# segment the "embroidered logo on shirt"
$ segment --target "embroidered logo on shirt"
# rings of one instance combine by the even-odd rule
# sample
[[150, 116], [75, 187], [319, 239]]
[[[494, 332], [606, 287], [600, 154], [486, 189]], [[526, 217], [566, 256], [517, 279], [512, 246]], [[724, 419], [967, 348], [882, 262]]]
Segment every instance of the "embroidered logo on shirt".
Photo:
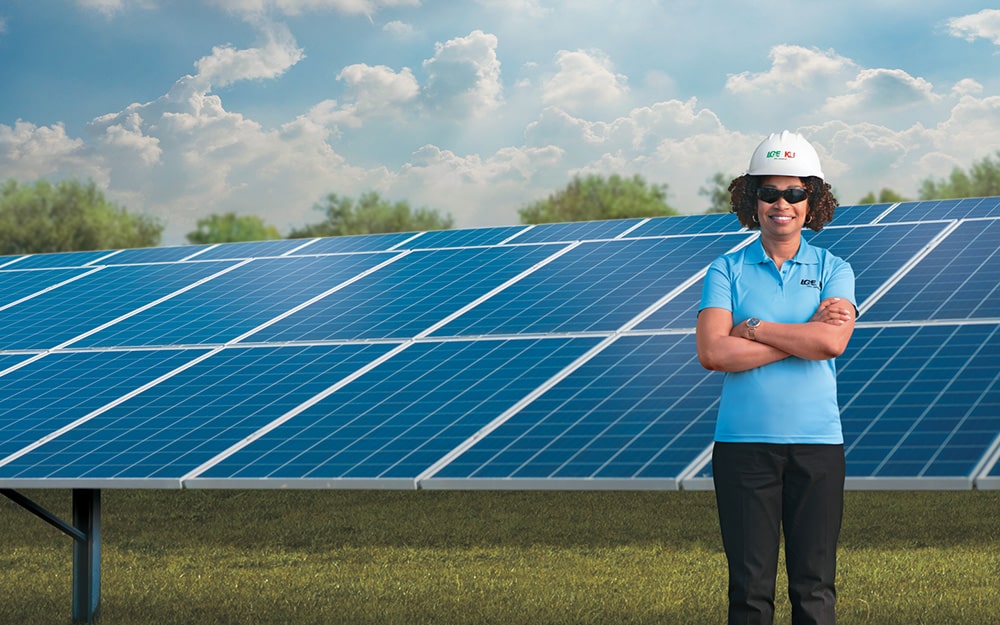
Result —
[[821, 281], [806, 279], [801, 279], [800, 285], [822, 290], [822, 283]]

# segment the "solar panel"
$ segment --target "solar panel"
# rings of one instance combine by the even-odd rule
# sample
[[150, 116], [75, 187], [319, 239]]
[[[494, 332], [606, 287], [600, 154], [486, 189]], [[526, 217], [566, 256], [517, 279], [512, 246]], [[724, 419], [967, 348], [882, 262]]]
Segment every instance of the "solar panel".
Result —
[[255, 333], [251, 340], [267, 342], [399, 338], [416, 336], [557, 253], [561, 246], [537, 245], [414, 251], [341, 289], [335, 295], [316, 302]]
[[718, 255], [746, 241], [746, 234], [691, 237], [676, 239], [638, 239], [581, 243], [523, 279], [514, 291], [492, 300], [473, 313], [459, 317], [436, 332], [440, 335], [553, 333], [562, 332], [607, 331], [618, 328], [706, 266]]
[[0, 308], [10, 306], [22, 299], [33, 295], [59, 284], [79, 277], [93, 270], [81, 269], [61, 269], [46, 271], [32, 271], [0, 270]]
[[[97, 612], [100, 488], [711, 489], [711, 448], [723, 374], [704, 370], [697, 362], [694, 329], [703, 273], [717, 255], [757, 241], [731, 214], [224, 244], [18, 256], [0, 258], [0, 490], [74, 537], [74, 620], [88, 620]], [[950, 201], [843, 207], [833, 226], [804, 236], [848, 260], [855, 270], [860, 317], [850, 346], [837, 361], [849, 489], [1000, 489], [1000, 197]], [[73, 527], [14, 492], [13, 488], [73, 488]]]
[[[0, 360], [0, 393], [4, 398], [3, 408], [0, 412], [0, 460], [115, 402], [201, 355], [205, 350], [116, 351], [80, 352], [67, 351], [29, 356], [3, 356]], [[22, 366], [8, 368], [16, 363]]]
[[120, 317], [193, 285], [200, 280], [234, 266], [230, 263], [190, 263], [114, 266], [96, 269], [70, 282], [65, 282], [58, 288], [41, 292], [36, 296], [0, 310], [0, 349], [42, 349], [59, 347]]
[[307, 248], [314, 240], [310, 239], [284, 239], [282, 240], [274, 240], [209, 246], [195, 256], [198, 260], [238, 260], [252, 258], [260, 258], [278, 256], [292, 253], [298, 250]]
[[522, 400], [525, 396], [596, 344], [598, 340], [585, 338], [419, 342], [311, 406], [291, 420], [241, 448], [186, 483], [190, 486], [214, 487], [235, 481], [246, 486], [260, 485], [262, 479], [285, 486], [306, 483], [344, 481], [375, 487], [378, 480], [396, 480], [412, 488], [417, 477], [429, 466]]
[[207, 280], [171, 298], [76, 342], [75, 347], [163, 345], [185, 345], [229, 342], [288, 311], [333, 291], [358, 275], [394, 258], [392, 253], [306, 257], [284, 257], [256, 259]]
[[[0, 272], [0, 376], [0, 485], [41, 487], [422, 488], [703, 488], [710, 483], [709, 455], [721, 375], [703, 370], [696, 361], [693, 332], [703, 273], [715, 256], [755, 240], [731, 214], [360, 236], [9, 257]], [[862, 314], [853, 341], [838, 363], [851, 488], [1000, 488], [1000, 401], [998, 393], [1000, 306], [997, 279], [1000, 226], [996, 198], [959, 201], [842, 207], [833, 226], [805, 236], [852, 262]]]
[[943, 486], [946, 480], [959, 480], [965, 488], [971, 487], [976, 468], [998, 434], [1000, 401], [1000, 328], [995, 324], [976, 325], [938, 325], [919, 327], [858, 328], [850, 349], [839, 361], [838, 379], [850, 479], [886, 478], [905, 488], [911, 480], [922, 480], [926, 487]]
[[[86, 487], [87, 483], [179, 486], [182, 475], [317, 395], [390, 349], [386, 344], [361, 344], [357, 345], [233, 348], [204, 353], [198, 358], [187, 358], [186, 365], [122, 402], [103, 411], [80, 415], [74, 426], [36, 447], [0, 461], [0, 481], [13, 484], [43, 480], [49, 483]], [[103, 388], [113, 373], [98, 377], [95, 383]], [[76, 394], [85, 395], [89, 387], [72, 387]]]
[[292, 251], [289, 256], [301, 254], [309, 255], [387, 251], [394, 250], [419, 234], [418, 233], [398, 233], [333, 237], [314, 240], [307, 246]]
[[556, 223], [535, 225], [524, 230], [510, 241], [514, 243], [569, 242], [591, 240], [606, 240], [615, 238], [623, 235], [642, 223], [641, 219], [624, 219], [622, 220]]
[[910, 223], [846, 228], [842, 227], [829, 227], [816, 234], [809, 233], [805, 235], [811, 243], [825, 248], [849, 262], [854, 270], [856, 283], [855, 288], [858, 304], [862, 304], [877, 291], [888, 279], [901, 270], [932, 242], [934, 238], [941, 233], [942, 225], [938, 223]]
[[120, 250], [101, 259], [100, 263], [104, 265], [119, 265], [132, 264], [176, 262], [185, 260], [191, 257], [195, 257], [204, 251], [208, 249], [209, 245], [188, 245], [184, 246], [158, 247], [154, 248], [141, 248]]
[[651, 219], [640, 225], [630, 232], [630, 236], [638, 237], [717, 233], [731, 233], [740, 231], [742, 227], [737, 218], [733, 214], [725, 213], [726, 214], [692, 215]]
[[996, 279], [1000, 272], [1000, 220], [975, 220], [958, 222], [918, 264], [889, 289], [866, 313], [866, 321], [919, 321], [953, 319], [1000, 319], [1000, 282]]
[[970, 198], [906, 202], [896, 205], [882, 217], [881, 222], [922, 221], [931, 220], [948, 220], [968, 218], [983, 218], [1000, 217], [1000, 197], [988, 197], [986, 198]]
[[841, 206], [836, 209], [834, 218], [832, 225], [836, 226], [855, 225], [861, 225], [874, 223], [888, 210], [895, 204], [882, 203], [880, 204], [845, 206]]
[[512, 227], [505, 227], [436, 231], [419, 233], [406, 241], [400, 248], [415, 249], [437, 249], [455, 247], [469, 247], [495, 245], [501, 244], [509, 240], [525, 230], [527, 226], [514, 226]]
[[46, 269], [76, 267], [82, 267], [105, 257], [114, 252], [104, 251], [87, 251], [83, 252], [71, 252], [31, 255], [25, 255], [4, 264], [3, 269]]
[[691, 334], [624, 336], [596, 354], [481, 440], [422, 482], [425, 488], [463, 487], [496, 488], [531, 488], [533, 484], [548, 483], [548, 487], [607, 488], [677, 488], [679, 476], [711, 442], [721, 379], [698, 366]]

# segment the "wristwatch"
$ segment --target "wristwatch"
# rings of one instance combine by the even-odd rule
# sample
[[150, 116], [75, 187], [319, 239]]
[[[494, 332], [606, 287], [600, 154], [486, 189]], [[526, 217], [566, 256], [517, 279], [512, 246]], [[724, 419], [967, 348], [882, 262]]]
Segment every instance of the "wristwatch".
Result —
[[755, 331], [757, 327], [761, 324], [761, 320], [755, 317], [754, 317], [747, 320], [748, 336], [750, 340], [756, 341]]

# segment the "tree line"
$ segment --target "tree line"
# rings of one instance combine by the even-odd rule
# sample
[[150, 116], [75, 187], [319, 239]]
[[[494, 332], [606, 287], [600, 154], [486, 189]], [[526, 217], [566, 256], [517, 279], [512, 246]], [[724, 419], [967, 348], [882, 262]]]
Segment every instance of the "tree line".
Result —
[[[27, 185], [10, 179], [0, 186], [0, 256], [52, 252], [153, 247], [159, 245], [165, 224], [150, 216], [134, 213], [106, 198], [93, 181], [67, 180], [54, 184], [43, 179]], [[291, 238], [304, 238], [449, 229], [455, 224], [451, 215], [429, 208], [414, 208], [406, 201], [390, 201], [371, 190], [356, 199], [331, 193], [313, 208], [323, 214], [321, 221], [292, 229], [286, 236], [259, 217], [232, 213], [214, 214], [198, 221], [195, 230], [187, 234], [188, 243], [204, 244]], [[642, 176], [592, 175], [574, 176], [567, 186], [517, 210], [522, 224], [669, 216], [681, 214], [667, 203], [668, 185], [648, 183]], [[918, 200], [1000, 196], [1000, 149], [995, 159], [989, 156], [973, 164], [968, 171], [955, 167], [947, 178], [926, 178], [919, 187]], [[730, 212], [728, 186], [730, 177], [719, 171], [698, 191], [710, 202], [706, 213]], [[856, 204], [889, 203], [908, 200], [888, 187], [862, 197]]]

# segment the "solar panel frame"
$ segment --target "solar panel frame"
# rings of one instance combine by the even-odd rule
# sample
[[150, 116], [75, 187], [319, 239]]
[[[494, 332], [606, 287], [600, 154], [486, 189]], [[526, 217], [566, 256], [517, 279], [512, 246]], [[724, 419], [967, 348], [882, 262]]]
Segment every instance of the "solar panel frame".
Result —
[[992, 451], [987, 457], [982, 469], [976, 477], [975, 482], [976, 488], [983, 490], [1000, 490], [1000, 436], [998, 436], [992, 445]]

